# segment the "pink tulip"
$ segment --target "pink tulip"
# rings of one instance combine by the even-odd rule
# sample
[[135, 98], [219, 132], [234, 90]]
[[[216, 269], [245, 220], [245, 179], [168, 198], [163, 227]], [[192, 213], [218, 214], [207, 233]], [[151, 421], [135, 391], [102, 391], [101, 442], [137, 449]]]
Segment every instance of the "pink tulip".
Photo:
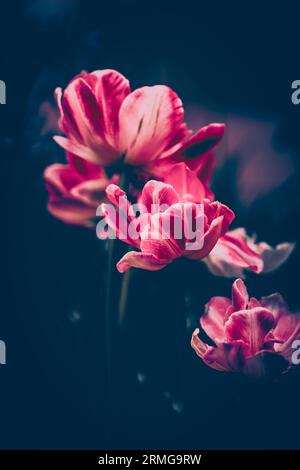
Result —
[[[224, 234], [234, 217], [233, 212], [226, 206], [218, 202], [213, 202], [205, 198], [205, 188], [190, 170], [183, 171], [182, 163], [176, 169], [178, 179], [174, 178], [174, 186], [164, 183], [152, 180], [145, 185], [139, 198], [139, 204], [140, 214], [135, 217], [133, 208], [127, 200], [125, 192], [115, 185], [110, 185], [107, 189], [107, 197], [118, 209], [118, 219], [108, 204], [102, 204], [102, 212], [106, 222], [118, 238], [135, 247], [141, 251], [130, 251], [118, 262], [117, 267], [121, 273], [132, 267], [136, 267], [148, 270], [160, 270], [176, 259], [183, 256], [195, 260], [200, 260], [206, 257], [216, 244], [220, 236]], [[180, 236], [177, 237], [174, 231], [167, 232], [166, 226], [181, 228]], [[202, 203], [195, 202], [195, 192]], [[126, 227], [130, 225], [134, 230], [129, 231]], [[190, 224], [186, 223], [188, 218]]]
[[224, 124], [212, 124], [201, 129], [192, 136], [183, 120], [184, 114], [182, 102], [172, 89], [164, 85], [146, 86], [131, 92], [128, 80], [115, 70], [99, 70], [91, 73], [83, 72], [72, 80], [63, 92], [60, 87], [55, 92], [60, 112], [60, 127], [65, 136], [55, 136], [56, 142], [66, 150], [95, 164], [111, 166], [123, 160], [127, 165], [139, 166], [138, 171], [162, 179], [168, 170], [176, 163], [184, 161], [200, 176], [208, 183], [214, 164], [214, 158], [211, 151], [222, 138], [224, 131]]
[[200, 321], [201, 327], [209, 338], [214, 342], [214, 346], [207, 344], [199, 338], [199, 329], [195, 330], [193, 334], [191, 344], [198, 356], [203, 360], [205, 364], [217, 370], [222, 371], [242, 372], [250, 376], [261, 376], [270, 371], [286, 371], [293, 363], [293, 341], [300, 338], [300, 315], [290, 313], [286, 304], [279, 294], [275, 294], [263, 298], [259, 301], [254, 298], [249, 298], [245, 284], [241, 279], [237, 279], [232, 285], [232, 299], [221, 297], [213, 297], [206, 306], [205, 312]]
[[46, 168], [44, 175], [46, 182], [46, 186], [49, 193], [48, 209], [51, 214], [57, 218], [68, 224], [81, 225], [88, 227], [95, 227], [94, 221], [98, 205], [106, 199], [105, 189], [109, 183], [116, 180], [115, 176], [112, 181], [107, 178], [103, 169], [82, 159], [71, 154], [67, 154], [68, 164], [54, 164]]
[[294, 248], [294, 243], [282, 243], [273, 248], [264, 242], [255, 243], [255, 238], [248, 236], [243, 228], [239, 228], [228, 232], [218, 240], [218, 242], [207, 258], [204, 260], [211, 272], [217, 276], [232, 277], [240, 277], [244, 278], [244, 270], [250, 270], [257, 273], [266, 272], [270, 272], [276, 269], [287, 260]]

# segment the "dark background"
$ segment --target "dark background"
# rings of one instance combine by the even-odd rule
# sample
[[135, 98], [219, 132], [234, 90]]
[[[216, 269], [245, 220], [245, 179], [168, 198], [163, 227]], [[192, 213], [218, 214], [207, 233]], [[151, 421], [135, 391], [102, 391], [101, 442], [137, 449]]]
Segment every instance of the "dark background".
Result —
[[[63, 161], [64, 153], [51, 141], [55, 128], [55, 112], [51, 109], [53, 90], [57, 85], [64, 86], [81, 69], [115, 68], [129, 78], [133, 89], [145, 84], [166, 83], [179, 93], [188, 111], [200, 108], [205, 113], [223, 117], [228, 126], [214, 183], [217, 197], [235, 209], [239, 224], [257, 232], [260, 239], [273, 243], [299, 240], [299, 196], [300, 108], [291, 103], [291, 82], [299, 77], [299, 13], [294, 4], [264, 5], [259, 2], [176, 2], [26, 0], [1, 3], [0, 78], [7, 84], [7, 104], [0, 107], [1, 215], [1, 264], [2, 280], [0, 336], [7, 344], [7, 365], [0, 367], [1, 430], [0, 447], [4, 449], [83, 448], [299, 448], [299, 372], [295, 370], [280, 379], [257, 382], [213, 371], [202, 364], [189, 346], [190, 334], [211, 295], [229, 295], [231, 281], [215, 278], [201, 265], [177, 264], [157, 273], [135, 272], [122, 344], [117, 351], [115, 402], [114, 414], [108, 409], [106, 400], [104, 319], [105, 249], [93, 231], [65, 226], [46, 212], [47, 197], [42, 177], [44, 167], [56, 161]], [[263, 165], [267, 189], [253, 201], [246, 201], [238, 181], [243, 172], [243, 154], [251, 155], [251, 145], [257, 141], [257, 128], [264, 138], [263, 122], [274, 124], [274, 132], [267, 143], [274, 155], [281, 155], [277, 177], [288, 167], [287, 177], [272, 180], [276, 160], [264, 165], [264, 153], [257, 159], [247, 180], [254, 189]], [[300, 309], [298, 268], [299, 254], [298, 248], [284, 267], [273, 274], [259, 277], [248, 275], [249, 290], [257, 297], [280, 290], [294, 311]], [[247, 124], [247, 139], [236, 146], [234, 155], [228, 156], [230, 135], [235, 139], [237, 130], [229, 124], [241, 119], [252, 120], [253, 129]], [[181, 307], [188, 312], [189, 330], [178, 338], [178, 311]], [[179, 371], [180, 356], [184, 366], [183, 373]]]

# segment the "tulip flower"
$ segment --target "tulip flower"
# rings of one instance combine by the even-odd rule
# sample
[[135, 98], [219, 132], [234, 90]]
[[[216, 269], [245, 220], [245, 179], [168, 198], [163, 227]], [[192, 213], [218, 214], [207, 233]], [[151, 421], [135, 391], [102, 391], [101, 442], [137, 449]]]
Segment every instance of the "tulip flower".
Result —
[[60, 113], [60, 127], [65, 136], [54, 136], [55, 141], [66, 150], [94, 164], [108, 166], [117, 166], [123, 163], [136, 167], [139, 174], [150, 175], [161, 180], [174, 164], [184, 161], [198, 174], [203, 176], [206, 184], [209, 179], [214, 165], [214, 158], [211, 152], [221, 139], [224, 132], [224, 124], [211, 124], [201, 129], [192, 136], [183, 120], [184, 112], [181, 100], [172, 89], [164, 85], [146, 86], [131, 92], [128, 80], [115, 70], [98, 70], [91, 73], [84, 72], [74, 78], [62, 93], [62, 88], [57, 88], [55, 93]]
[[44, 177], [46, 181], [46, 186], [49, 193], [48, 208], [49, 212], [54, 216], [67, 224], [80, 225], [87, 227], [95, 227], [96, 207], [106, 199], [105, 188], [113, 181], [117, 182], [116, 176], [111, 180], [108, 179], [103, 169], [80, 158], [71, 154], [67, 154], [68, 164], [54, 164], [47, 167], [44, 173]]
[[244, 228], [239, 228], [228, 232], [218, 240], [216, 245], [207, 258], [204, 260], [210, 270], [214, 275], [228, 277], [239, 277], [244, 278], [244, 270], [249, 270], [256, 273], [269, 272], [273, 271], [286, 261], [294, 249], [294, 243], [282, 243], [273, 248], [265, 242], [255, 243], [255, 237], [249, 237]]
[[213, 297], [206, 306], [204, 315], [200, 319], [200, 325], [208, 337], [213, 341], [214, 345], [210, 345], [199, 338], [199, 328], [194, 331], [191, 343], [192, 347], [205, 364], [219, 371], [240, 372], [253, 377], [263, 376], [270, 372], [287, 371], [293, 364], [293, 342], [300, 338], [300, 315], [290, 313], [284, 300], [278, 293], [261, 299], [249, 298], [246, 286], [241, 279], [237, 279], [232, 285], [232, 299], [221, 297]]
[[[178, 176], [183, 174], [186, 179], [184, 185], [179, 178], [173, 180], [178, 192], [172, 185], [152, 180], [146, 183], [140, 195], [138, 207], [140, 213], [136, 215], [123, 190], [115, 185], [109, 185], [106, 191], [108, 199], [117, 207], [117, 218], [113, 207], [103, 203], [101, 207], [106, 222], [115, 235], [126, 243], [132, 245], [140, 251], [130, 251], [118, 262], [117, 267], [121, 273], [132, 267], [136, 267], [148, 270], [160, 270], [176, 259], [182, 256], [195, 260], [200, 260], [206, 257], [214, 247], [218, 240], [227, 230], [234, 217], [233, 212], [226, 206], [218, 202], [213, 202], [205, 198], [205, 188], [199, 180], [193, 177], [193, 171], [182, 172], [179, 167]], [[194, 202], [196, 192], [203, 199], [201, 204]]]

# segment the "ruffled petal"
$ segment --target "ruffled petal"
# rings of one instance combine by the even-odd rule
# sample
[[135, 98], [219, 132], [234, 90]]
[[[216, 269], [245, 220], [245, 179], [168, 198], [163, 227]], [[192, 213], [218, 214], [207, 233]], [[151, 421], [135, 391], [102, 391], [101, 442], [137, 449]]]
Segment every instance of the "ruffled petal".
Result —
[[226, 340], [224, 332], [224, 325], [227, 318], [227, 313], [228, 309], [231, 305], [231, 300], [225, 297], [216, 297], [211, 298], [209, 302], [207, 303], [204, 315], [200, 318], [200, 322], [201, 326], [207, 335], [217, 344], [224, 342]]
[[247, 350], [247, 345], [241, 340], [229, 343], [223, 343], [215, 347], [206, 344], [198, 337], [199, 329], [196, 329], [193, 334], [191, 344], [196, 353], [203, 361], [207, 365], [212, 368], [222, 372], [229, 371], [233, 372], [242, 370], [245, 363], [245, 347]]
[[279, 267], [288, 259], [290, 255], [293, 251], [295, 247], [295, 243], [283, 243], [279, 244], [274, 248], [273, 248], [265, 242], [261, 242], [256, 245], [256, 249], [259, 254], [262, 258], [263, 262], [263, 272], [267, 273], [275, 270]]
[[264, 265], [261, 255], [251, 249], [247, 243], [244, 230], [242, 229], [237, 229], [232, 231], [228, 231], [223, 237], [221, 237], [213, 251], [210, 254], [208, 265], [209, 269], [216, 275], [227, 277], [234, 277], [238, 275], [243, 278], [243, 270], [248, 269], [258, 273], [262, 272]]
[[225, 331], [228, 341], [242, 340], [249, 345], [251, 355], [256, 354], [263, 347], [267, 333], [269, 333], [275, 324], [275, 319], [271, 312], [261, 306], [250, 310], [242, 310], [231, 314], [225, 325]]
[[117, 263], [117, 267], [118, 271], [122, 273], [131, 267], [143, 269], [152, 271], [156, 271], [164, 268], [167, 264], [163, 264], [152, 254], [133, 251], [130, 251], [123, 256], [121, 260]]
[[205, 232], [202, 247], [200, 250], [192, 251], [186, 251], [185, 256], [191, 259], [200, 260], [206, 257], [211, 251], [214, 247], [222, 233], [223, 221], [223, 215], [214, 219], [211, 223], [208, 230]]
[[139, 199], [139, 203], [143, 205], [148, 212], [151, 213], [160, 212], [160, 210], [165, 210], [170, 207], [170, 206], [179, 202], [179, 197], [176, 191], [173, 186], [155, 180], [151, 180], [146, 183], [142, 191], [141, 195]]
[[130, 219], [126, 210], [120, 210], [116, 209], [113, 205], [102, 203], [101, 206], [101, 212], [104, 218], [106, 223], [116, 237], [122, 241], [136, 247], [140, 246], [139, 232], [135, 229], [136, 239], [131, 236], [130, 224], [136, 225], [139, 221], [132, 219]]

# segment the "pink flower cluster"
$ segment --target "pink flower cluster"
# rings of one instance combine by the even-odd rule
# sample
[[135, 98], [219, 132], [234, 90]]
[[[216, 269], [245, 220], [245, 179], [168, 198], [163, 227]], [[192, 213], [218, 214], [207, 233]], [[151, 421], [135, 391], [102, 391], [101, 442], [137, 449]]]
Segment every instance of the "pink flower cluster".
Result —
[[[172, 89], [163, 85], [147, 86], [131, 91], [128, 80], [115, 70], [100, 70], [90, 73], [84, 72], [74, 78], [63, 92], [59, 87], [55, 93], [60, 114], [59, 124], [62, 134], [53, 138], [66, 152], [67, 163], [50, 165], [44, 174], [49, 195], [48, 211], [64, 223], [94, 227], [97, 207], [101, 206], [102, 216], [114, 235], [134, 248], [123, 256], [116, 266], [121, 273], [132, 267], [158, 271], [181, 256], [198, 262], [203, 261], [214, 275], [228, 277], [244, 277], [246, 269], [258, 273], [273, 271], [286, 260], [293, 249], [293, 244], [283, 243], [273, 248], [264, 242], [257, 243], [243, 228], [229, 228], [235, 216], [232, 210], [216, 200], [210, 185], [215, 166], [214, 149], [223, 137], [225, 125], [216, 123], [210, 124], [194, 133], [185, 125], [183, 103]], [[205, 363], [220, 370], [241, 370], [249, 374], [258, 370], [256, 359], [269, 354], [279, 353], [286, 360], [289, 341], [293, 334], [286, 325], [290, 320], [289, 314], [275, 313], [266, 300], [249, 299], [243, 281], [237, 280], [233, 287], [233, 300], [212, 298], [201, 321], [202, 327], [216, 344], [208, 347], [195, 333], [191, 344]], [[201, 233], [196, 233], [201, 242], [196, 250], [187, 250], [187, 244], [190, 240], [186, 233], [180, 239], [164, 233], [164, 219], [168, 219], [184, 227], [183, 212], [190, 210], [194, 224], [201, 219]], [[124, 219], [137, 229], [138, 237], [133, 237], [122, 229]], [[121, 183], [124, 172], [131, 175], [126, 193]], [[144, 209], [137, 215], [132, 209], [132, 202], [139, 202]], [[115, 206], [118, 217], [111, 217], [109, 202]], [[120, 198], [125, 201], [126, 211], [120, 207]], [[292, 334], [278, 334], [284, 328]]]
[[252, 296], [250, 299], [245, 285], [241, 279], [237, 279], [232, 285], [232, 299], [224, 297], [213, 297], [206, 306], [205, 312], [200, 321], [201, 326], [207, 336], [213, 340], [214, 346], [209, 345], [199, 338], [199, 329], [195, 330], [192, 337], [192, 346], [199, 357], [209, 366], [220, 371], [242, 372], [250, 376], [263, 376], [271, 370], [285, 371], [292, 365], [293, 349], [293, 342], [300, 338], [300, 315], [291, 313], [282, 297], [277, 293], [258, 300]]

